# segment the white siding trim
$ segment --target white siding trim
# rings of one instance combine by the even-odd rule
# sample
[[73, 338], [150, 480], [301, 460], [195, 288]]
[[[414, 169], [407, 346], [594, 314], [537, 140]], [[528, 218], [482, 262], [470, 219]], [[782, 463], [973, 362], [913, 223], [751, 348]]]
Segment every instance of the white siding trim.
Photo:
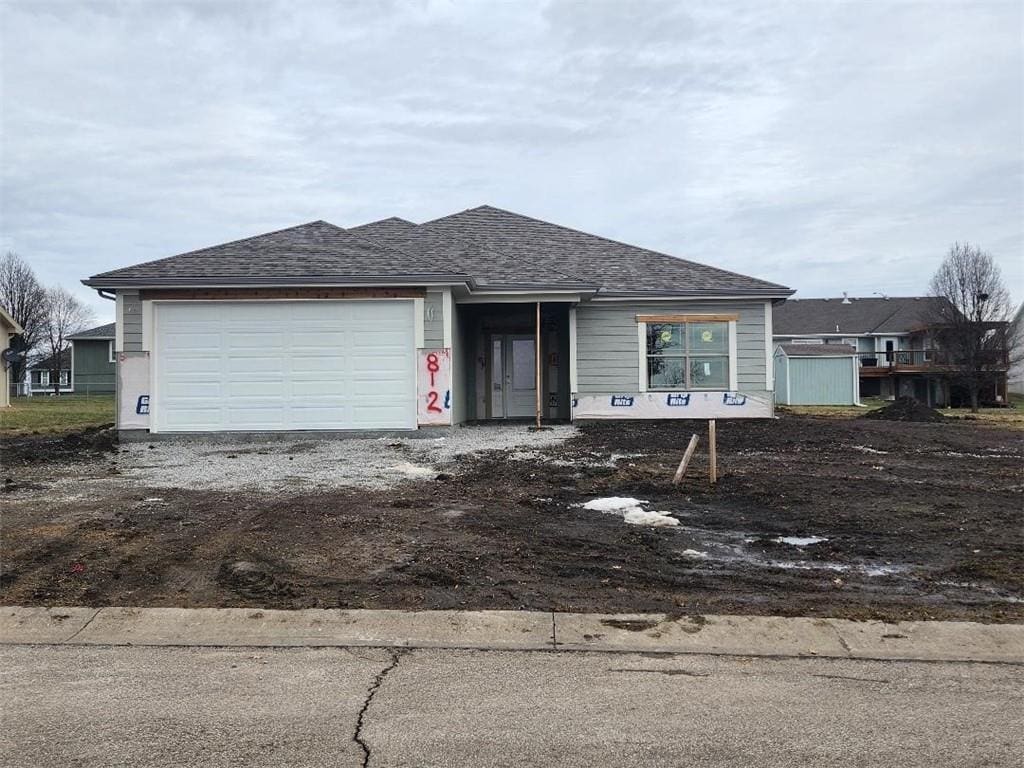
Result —
[[414, 298], [414, 335], [416, 348], [420, 349], [425, 347], [425, 320], [424, 316], [425, 308], [425, 298]]
[[570, 307], [568, 312], [569, 332], [569, 385], [570, 393], [576, 393], [578, 389], [577, 381], [578, 377], [577, 344], [577, 311], [576, 307]]
[[451, 289], [447, 288], [442, 292], [442, 316], [443, 338], [443, 347], [451, 349], [453, 345], [453, 302]]
[[786, 401], [787, 405], [792, 405], [791, 390], [791, 372], [790, 361], [788, 357], [784, 355], [786, 370]]
[[736, 391], [739, 389], [738, 382], [738, 350], [737, 327], [737, 321], [731, 319], [728, 324], [729, 385], [730, 391]]
[[115, 296], [115, 352], [120, 352], [124, 350], [124, 337], [123, 294], [119, 291]]
[[766, 376], [766, 389], [769, 391], [774, 391], [774, 366], [773, 343], [773, 313], [771, 301], [765, 301], [765, 318], [764, 322], [765, 332]]
[[643, 393], [647, 391], [647, 365], [646, 354], [647, 322], [637, 322], [638, 336], [638, 354], [639, 362], [638, 366], [639, 376], [639, 392]]

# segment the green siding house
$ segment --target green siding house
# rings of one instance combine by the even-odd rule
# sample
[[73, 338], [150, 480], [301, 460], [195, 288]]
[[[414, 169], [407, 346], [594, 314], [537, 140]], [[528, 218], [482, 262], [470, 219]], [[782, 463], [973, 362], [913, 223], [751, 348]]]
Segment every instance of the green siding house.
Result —
[[80, 332], [69, 339], [72, 346], [72, 391], [76, 394], [113, 394], [116, 388], [115, 339], [115, 322]]

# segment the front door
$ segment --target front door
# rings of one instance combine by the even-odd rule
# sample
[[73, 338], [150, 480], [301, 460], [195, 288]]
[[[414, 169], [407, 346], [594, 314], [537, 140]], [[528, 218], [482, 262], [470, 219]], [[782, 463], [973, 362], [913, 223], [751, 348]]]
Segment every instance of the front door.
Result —
[[536, 350], [534, 337], [530, 335], [504, 334], [495, 334], [490, 337], [490, 418], [527, 418], [536, 414]]

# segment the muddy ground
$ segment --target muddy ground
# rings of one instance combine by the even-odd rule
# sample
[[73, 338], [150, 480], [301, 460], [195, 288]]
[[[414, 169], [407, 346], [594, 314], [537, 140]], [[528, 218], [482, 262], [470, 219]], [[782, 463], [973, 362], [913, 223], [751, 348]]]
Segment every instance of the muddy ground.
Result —
[[[690, 433], [706, 434], [705, 425], [680, 422], [593, 424], [557, 446], [473, 454], [440, 469], [437, 479], [407, 480], [385, 490], [343, 487], [262, 492], [148, 487], [127, 479], [126, 452], [94, 434], [67, 442], [4, 441], [0, 597], [1, 604], [499, 609], [628, 612], [734, 613], [895, 619], [918, 618], [1024, 621], [1024, 432], [960, 423], [918, 424], [785, 416], [772, 421], [718, 423], [721, 482], [708, 485], [704, 440], [680, 488], [669, 482]], [[648, 502], [644, 509], [668, 512], [681, 522], [678, 527], [652, 528], [626, 524], [620, 516], [585, 510], [578, 505], [605, 496], [632, 496]], [[789, 536], [828, 539], [800, 547], [774, 540]]]

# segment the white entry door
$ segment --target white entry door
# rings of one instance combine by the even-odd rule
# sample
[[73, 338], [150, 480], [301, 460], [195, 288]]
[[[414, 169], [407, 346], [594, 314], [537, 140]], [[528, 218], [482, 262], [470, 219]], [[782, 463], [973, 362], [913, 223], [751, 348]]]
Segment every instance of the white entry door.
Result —
[[536, 412], [536, 355], [535, 338], [531, 335], [500, 334], [491, 336], [491, 418], [532, 418]]
[[416, 425], [414, 309], [412, 300], [370, 300], [366, 301], [171, 302], [154, 304], [153, 384], [151, 417], [155, 431], [215, 431], [413, 429]]

